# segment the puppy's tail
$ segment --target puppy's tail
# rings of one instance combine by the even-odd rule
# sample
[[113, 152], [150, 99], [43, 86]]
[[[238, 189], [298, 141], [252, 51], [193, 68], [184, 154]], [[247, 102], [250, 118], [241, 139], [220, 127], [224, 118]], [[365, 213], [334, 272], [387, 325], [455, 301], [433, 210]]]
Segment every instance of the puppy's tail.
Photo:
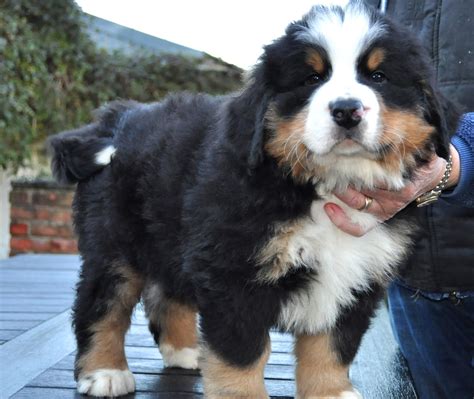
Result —
[[87, 179], [101, 170], [110, 163], [116, 150], [114, 143], [114, 136], [123, 125], [127, 112], [136, 103], [130, 102], [114, 102], [99, 111], [97, 119], [95, 122], [78, 129], [68, 131], [52, 136], [47, 143], [52, 156], [51, 166], [53, 175], [55, 179], [62, 183], [75, 183]]

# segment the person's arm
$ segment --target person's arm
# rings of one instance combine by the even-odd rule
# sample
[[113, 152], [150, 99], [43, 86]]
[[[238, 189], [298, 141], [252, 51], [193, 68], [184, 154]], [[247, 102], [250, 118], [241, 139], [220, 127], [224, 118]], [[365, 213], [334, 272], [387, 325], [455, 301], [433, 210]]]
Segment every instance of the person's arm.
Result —
[[[355, 209], [362, 209], [368, 196], [373, 199], [369, 208], [364, 211], [375, 215], [382, 222], [388, 220], [422, 194], [434, 188], [439, 182], [445, 171], [446, 163], [444, 159], [435, 156], [429, 164], [417, 171], [414, 178], [405, 188], [398, 192], [380, 189], [359, 192], [351, 188], [344, 192], [335, 194], [338, 198], [349, 206]], [[447, 187], [452, 190], [442, 194], [442, 198], [451, 203], [468, 207], [474, 207], [474, 113], [470, 113], [463, 116], [456, 134], [453, 138], [450, 148], [453, 159], [453, 169]], [[324, 208], [328, 216], [335, 225], [347, 233], [356, 236], [361, 236], [369, 231], [352, 221], [339, 206], [333, 203], [327, 203]]]
[[447, 191], [442, 194], [442, 198], [452, 204], [468, 207], [474, 207], [474, 112], [466, 114], [462, 117], [456, 134], [452, 139], [452, 145], [455, 147], [460, 159], [460, 173], [457, 184], [451, 191]]

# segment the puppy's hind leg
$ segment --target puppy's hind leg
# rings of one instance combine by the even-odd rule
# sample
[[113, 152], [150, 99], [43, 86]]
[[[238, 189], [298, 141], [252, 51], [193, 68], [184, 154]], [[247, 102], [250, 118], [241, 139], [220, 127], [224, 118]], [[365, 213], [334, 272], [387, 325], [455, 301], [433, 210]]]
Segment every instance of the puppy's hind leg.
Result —
[[149, 328], [158, 346], [163, 358], [164, 365], [167, 367], [178, 367], [186, 369], [197, 369], [199, 355], [197, 325], [197, 312], [195, 308], [189, 305], [164, 296], [160, 291], [157, 284], [151, 284], [146, 287], [144, 295], [144, 299], [145, 311], [149, 320]]
[[77, 289], [77, 295], [74, 307], [74, 326], [78, 347], [75, 365], [75, 376], [79, 393], [102, 397], [113, 397], [127, 394], [135, 390], [135, 383], [134, 378], [128, 367], [124, 350], [124, 336], [130, 325], [130, 317], [134, 307], [139, 300], [142, 288], [142, 278], [128, 266], [115, 262], [104, 265], [85, 261]]

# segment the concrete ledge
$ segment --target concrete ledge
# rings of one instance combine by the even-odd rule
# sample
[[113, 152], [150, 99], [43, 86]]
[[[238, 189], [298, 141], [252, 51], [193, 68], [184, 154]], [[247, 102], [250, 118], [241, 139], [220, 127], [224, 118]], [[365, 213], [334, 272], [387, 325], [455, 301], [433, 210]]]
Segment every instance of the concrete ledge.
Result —
[[0, 397], [5, 398], [9, 397], [22, 388], [33, 379], [75, 350], [75, 342], [73, 334], [71, 330], [70, 313], [70, 309], [26, 332], [14, 339], [0, 346], [0, 356], [3, 366], [0, 375]]

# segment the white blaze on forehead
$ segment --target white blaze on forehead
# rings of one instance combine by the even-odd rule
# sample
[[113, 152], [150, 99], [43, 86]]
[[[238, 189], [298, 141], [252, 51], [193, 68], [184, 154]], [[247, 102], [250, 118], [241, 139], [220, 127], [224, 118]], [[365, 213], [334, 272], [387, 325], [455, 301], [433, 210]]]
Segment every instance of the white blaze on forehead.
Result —
[[370, 11], [363, 5], [358, 2], [351, 2], [346, 8], [342, 9], [338, 7], [315, 7], [311, 10], [306, 19], [308, 26], [306, 30], [299, 34], [299, 39], [323, 48], [327, 54], [331, 69], [329, 80], [316, 90], [310, 100], [304, 140], [309, 149], [313, 152], [320, 155], [327, 154], [336, 143], [336, 139], [334, 135], [335, 124], [329, 112], [329, 104], [338, 99], [354, 98], [361, 101], [367, 112], [359, 127], [363, 131], [362, 140], [364, 147], [372, 149], [376, 148], [379, 135], [379, 112], [380, 108], [376, 94], [371, 88], [358, 81], [357, 70], [358, 62], [361, 56], [379, 35], [384, 33], [384, 27], [382, 23], [377, 21], [371, 21]]
[[360, 55], [384, 30], [383, 25], [378, 21], [372, 22], [367, 8], [358, 2], [352, 2], [345, 8], [316, 6], [312, 8], [307, 17], [308, 29], [299, 34], [300, 39], [310, 43], [316, 44], [324, 48], [327, 52], [332, 63], [343, 55], [356, 60]]

